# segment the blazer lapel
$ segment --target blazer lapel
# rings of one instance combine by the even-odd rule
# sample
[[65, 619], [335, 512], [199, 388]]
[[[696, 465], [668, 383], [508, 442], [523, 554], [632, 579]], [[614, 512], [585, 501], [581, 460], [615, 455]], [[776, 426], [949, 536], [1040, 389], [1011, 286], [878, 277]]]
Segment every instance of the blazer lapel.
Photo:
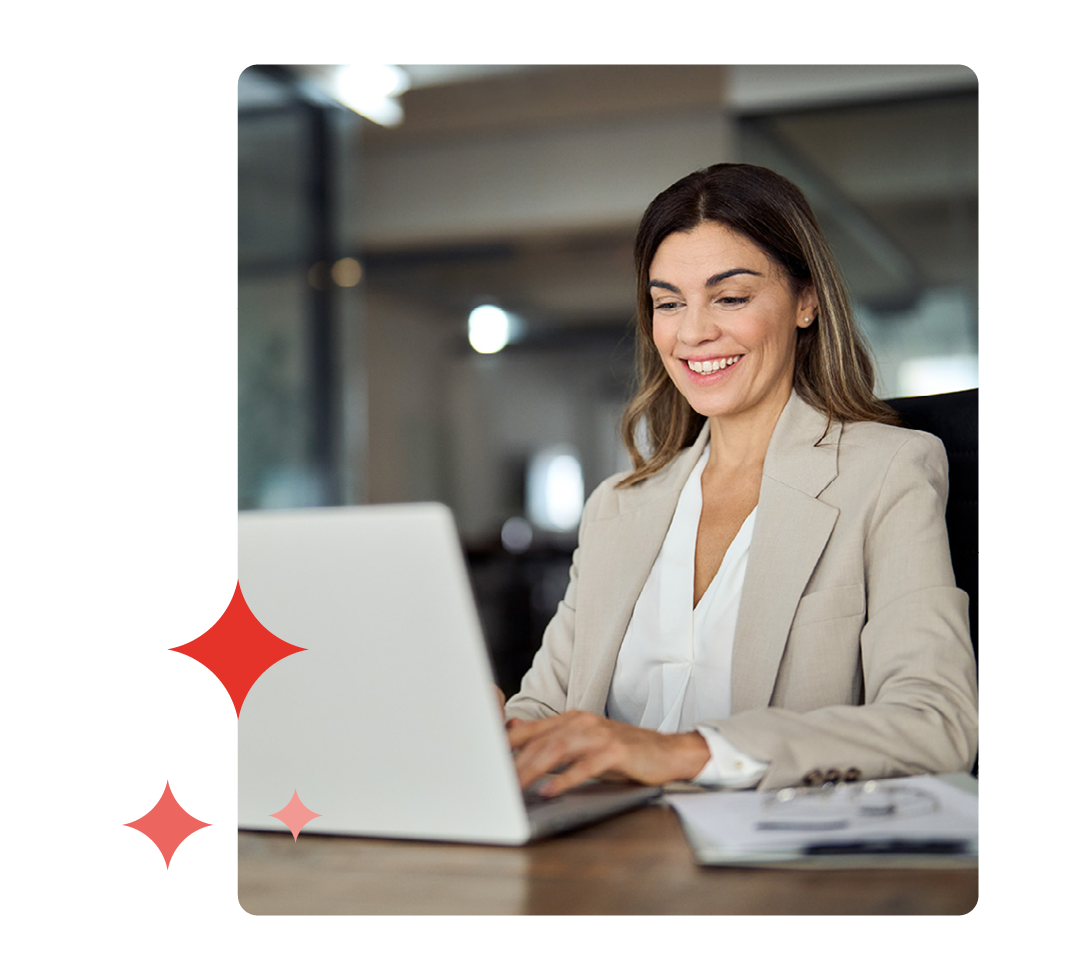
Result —
[[774, 431], [766, 458], [753, 539], [750, 547], [734, 643], [732, 674], [732, 713], [768, 706], [794, 614], [806, 585], [830, 537], [839, 512], [816, 498], [837, 476], [837, 451], [842, 425], [835, 421], [825, 436], [825, 418], [793, 393]]
[[[816, 498], [837, 476], [837, 450], [842, 424], [834, 422], [825, 435], [825, 418], [793, 393], [774, 431], [765, 462], [755, 530], [750, 549], [733, 650], [732, 713], [768, 706], [796, 607], [834, 527], [839, 511]], [[708, 427], [704, 426], [697, 440], [666, 469], [638, 487], [615, 495], [619, 502], [619, 513], [596, 519], [587, 526], [588, 546], [581, 549], [590, 566], [582, 568], [577, 599], [574, 648], [567, 688], [567, 707], [603, 714], [617, 656], [637, 600], [665, 538], [683, 486], [706, 444]]]
[[632, 612], [666, 536], [684, 484], [706, 445], [708, 429], [705, 425], [692, 447], [681, 453], [671, 465], [638, 487], [619, 494], [620, 512], [614, 516], [596, 519], [586, 528], [589, 539], [581, 554], [589, 556], [590, 568], [582, 568], [578, 594], [574, 644], [575, 652], [568, 680], [567, 704], [603, 715], [615, 664]]

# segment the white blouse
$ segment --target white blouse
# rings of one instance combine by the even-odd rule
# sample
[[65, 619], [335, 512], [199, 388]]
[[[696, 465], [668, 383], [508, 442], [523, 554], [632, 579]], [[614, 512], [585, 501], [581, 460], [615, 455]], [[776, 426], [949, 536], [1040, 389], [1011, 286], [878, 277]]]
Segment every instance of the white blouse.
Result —
[[668, 533], [635, 606], [616, 663], [606, 708], [608, 718], [668, 733], [697, 730], [707, 739], [712, 757], [694, 781], [733, 787], [754, 786], [768, 766], [740, 752], [716, 730], [697, 726], [698, 720], [727, 718], [731, 712], [731, 675], [734, 635], [757, 508], [749, 514], [726, 553], [720, 567], [695, 608], [693, 602], [696, 539], [702, 506], [701, 476], [709, 455], [708, 445], [683, 487]]

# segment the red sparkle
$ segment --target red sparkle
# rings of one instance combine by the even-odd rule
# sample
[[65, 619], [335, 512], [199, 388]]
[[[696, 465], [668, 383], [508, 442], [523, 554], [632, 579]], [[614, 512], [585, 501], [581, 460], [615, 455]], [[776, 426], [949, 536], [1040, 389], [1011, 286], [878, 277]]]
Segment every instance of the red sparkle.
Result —
[[305, 825], [313, 819], [322, 815], [309, 810], [299, 799], [298, 794], [295, 789], [291, 800], [282, 810], [269, 815], [278, 819], [288, 827], [296, 840], [299, 833]]
[[211, 825], [198, 820], [185, 811], [176, 801], [167, 781], [163, 794], [157, 803], [148, 813], [134, 821], [123, 825], [136, 829], [148, 837], [158, 848], [164, 857], [167, 869], [175, 851], [184, 840], [197, 830]]
[[250, 610], [242, 594], [238, 583], [229, 606], [215, 624], [206, 632], [194, 640], [171, 649], [191, 657], [210, 669], [225, 687], [233, 701], [238, 716], [247, 693], [262, 673], [279, 660], [305, 649], [286, 642], [265, 628]]

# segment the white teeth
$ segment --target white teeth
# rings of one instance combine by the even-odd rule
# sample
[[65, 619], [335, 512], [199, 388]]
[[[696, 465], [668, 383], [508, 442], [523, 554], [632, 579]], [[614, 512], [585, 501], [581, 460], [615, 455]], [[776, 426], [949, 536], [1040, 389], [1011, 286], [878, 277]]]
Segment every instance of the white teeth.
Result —
[[698, 374], [709, 374], [714, 373], [735, 363], [742, 356], [740, 355], [713, 361], [687, 362], [690, 368]]

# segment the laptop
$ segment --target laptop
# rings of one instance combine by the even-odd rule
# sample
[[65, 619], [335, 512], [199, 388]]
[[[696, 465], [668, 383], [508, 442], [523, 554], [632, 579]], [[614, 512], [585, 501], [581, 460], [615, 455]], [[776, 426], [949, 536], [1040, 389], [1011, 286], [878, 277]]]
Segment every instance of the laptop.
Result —
[[290, 644], [305, 648], [271, 666], [250, 689], [239, 716], [239, 825], [241, 829], [289, 831], [274, 815], [296, 795], [308, 809], [321, 815], [304, 825], [303, 833], [517, 845], [637, 807], [661, 795], [659, 788], [598, 781], [556, 798], [527, 800], [519, 787], [464, 559], [450, 509], [431, 503], [241, 513], [239, 517], [239, 584], [249, 608], [266, 628]]

